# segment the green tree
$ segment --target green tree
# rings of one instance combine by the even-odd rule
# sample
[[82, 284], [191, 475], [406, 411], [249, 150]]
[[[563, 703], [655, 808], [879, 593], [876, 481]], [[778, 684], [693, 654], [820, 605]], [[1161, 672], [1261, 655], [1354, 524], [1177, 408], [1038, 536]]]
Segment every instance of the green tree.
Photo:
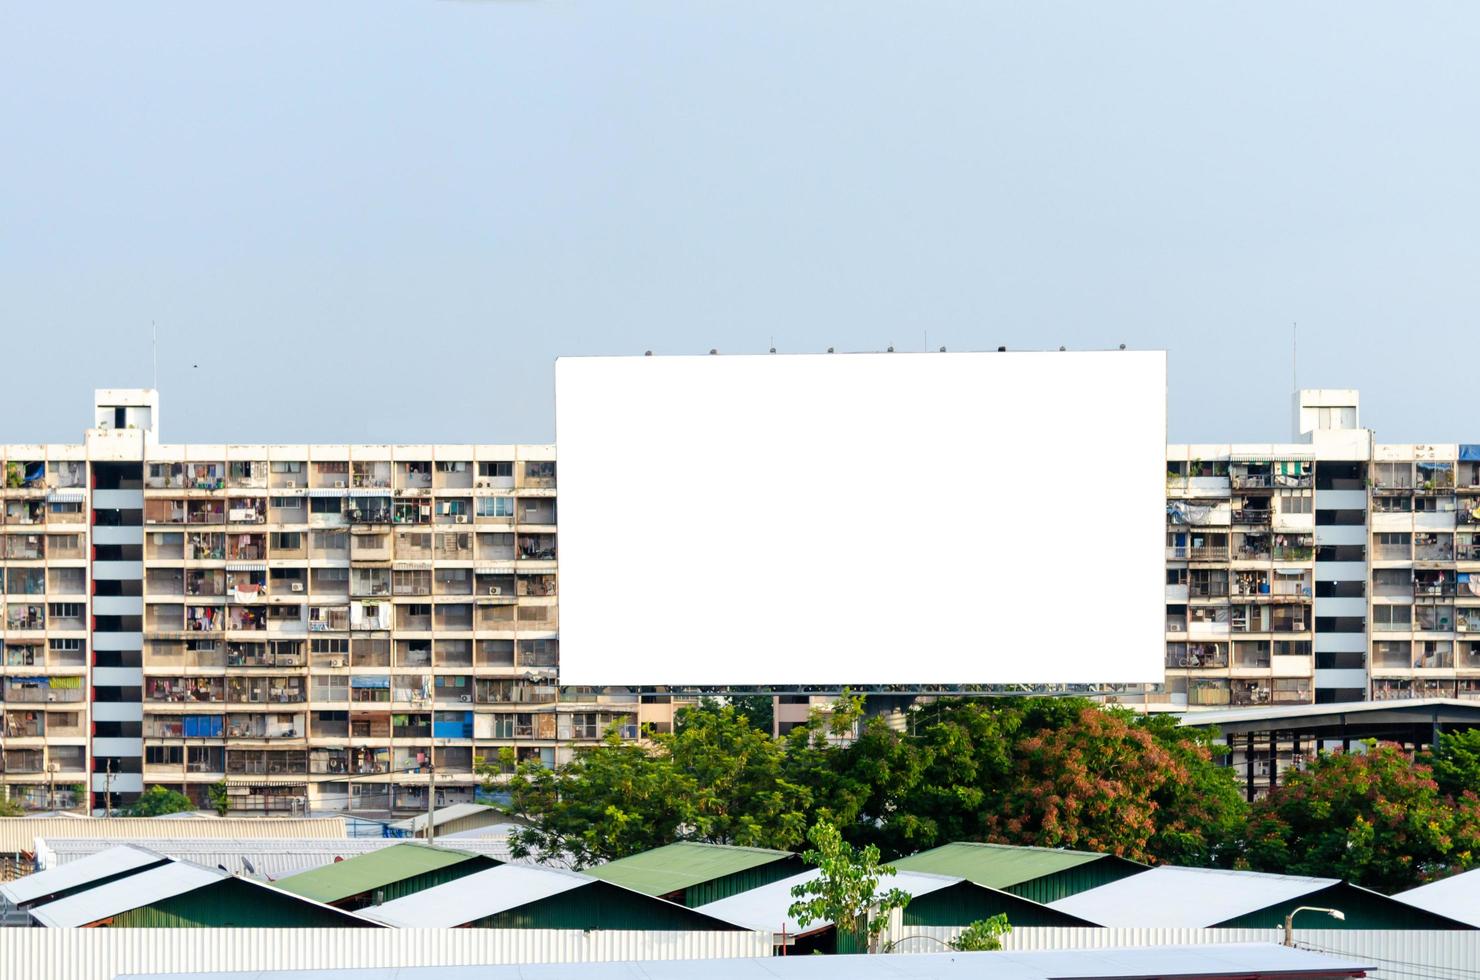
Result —
[[1217, 730], [1181, 727], [1175, 715], [1159, 714], [1139, 718], [1137, 724], [1154, 737], [1176, 762], [1176, 778], [1164, 780], [1152, 795], [1157, 830], [1150, 844], [1150, 853], [1157, 861], [1185, 866], [1231, 866], [1239, 860], [1248, 825], [1249, 807], [1233, 770], [1217, 761], [1228, 753], [1228, 746], [1215, 744]]
[[0, 792], [0, 817], [19, 817], [24, 815], [25, 809], [21, 802], [10, 797], [8, 792]]
[[754, 695], [752, 696], [737, 696], [727, 699], [738, 713], [748, 721], [751, 726], [765, 733], [773, 732], [774, 725], [774, 698], [769, 695]]
[[219, 816], [225, 817], [230, 809], [230, 799], [225, 779], [209, 786], [207, 790], [209, 802]]
[[1438, 749], [1424, 758], [1431, 766], [1433, 776], [1441, 792], [1457, 798], [1468, 792], [1480, 794], [1480, 729], [1472, 729], [1453, 732], [1440, 733]]
[[124, 816], [135, 817], [149, 817], [193, 810], [195, 806], [188, 797], [183, 794], [159, 785], [150, 787], [140, 795], [137, 802], [124, 811]]
[[859, 851], [843, 840], [837, 828], [827, 821], [820, 821], [809, 830], [807, 837], [812, 846], [802, 856], [820, 870], [817, 876], [792, 888], [791, 894], [796, 900], [787, 913], [803, 927], [817, 921], [831, 921], [837, 930], [840, 950], [861, 947], [871, 951], [878, 935], [888, 924], [888, 912], [906, 907], [912, 896], [898, 888], [880, 889], [880, 880], [898, 873], [892, 865], [880, 864], [878, 848], [868, 844]]
[[1002, 949], [1002, 937], [1012, 930], [1005, 913], [999, 913], [989, 918], [972, 922], [953, 940], [948, 944], [952, 949], [963, 951], [996, 951]]
[[715, 843], [786, 849], [799, 845], [806, 831], [810, 788], [787, 778], [783, 772], [785, 745], [766, 731], [754, 727], [748, 716], [732, 705], [708, 701], [695, 708], [684, 708], [678, 713], [673, 733], [652, 736], [657, 751], [688, 788], [684, 837]]
[[[664, 754], [644, 745], [623, 741], [613, 727], [600, 745], [578, 751], [571, 761], [553, 769], [528, 760], [515, 765], [512, 749], [501, 750], [500, 765], [479, 764], [477, 769], [489, 791], [506, 790], [510, 801], [506, 810], [529, 825], [510, 834], [509, 841], [513, 857], [568, 862], [577, 869], [637, 853], [673, 842], [692, 811], [688, 802], [696, 788], [674, 768]], [[512, 773], [500, 784], [501, 775], [512, 766]]]
[[1468, 792], [1457, 800], [1442, 794], [1428, 766], [1413, 761], [1399, 746], [1369, 742], [1365, 752], [1320, 754], [1304, 771], [1288, 773], [1283, 783], [1254, 805], [1247, 856], [1250, 865], [1257, 870], [1339, 878], [1390, 893], [1473, 867], [1480, 855], [1480, 800]]

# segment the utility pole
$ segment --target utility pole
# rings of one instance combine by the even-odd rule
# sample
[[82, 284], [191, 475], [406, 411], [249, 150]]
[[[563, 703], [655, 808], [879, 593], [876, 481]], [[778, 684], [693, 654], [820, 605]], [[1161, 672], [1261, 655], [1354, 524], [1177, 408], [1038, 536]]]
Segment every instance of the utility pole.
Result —
[[113, 816], [111, 802], [111, 785], [113, 774], [113, 760], [110, 758], [107, 763], [105, 777], [105, 815], [110, 818]]
[[429, 749], [427, 760], [427, 769], [429, 778], [428, 789], [426, 839], [428, 844], [433, 843], [434, 837], [435, 789], [435, 768]]
[[48, 790], [47, 811], [55, 810], [56, 805], [55, 788], [55, 781], [58, 764], [53, 762], [47, 764], [46, 768], [48, 776]]

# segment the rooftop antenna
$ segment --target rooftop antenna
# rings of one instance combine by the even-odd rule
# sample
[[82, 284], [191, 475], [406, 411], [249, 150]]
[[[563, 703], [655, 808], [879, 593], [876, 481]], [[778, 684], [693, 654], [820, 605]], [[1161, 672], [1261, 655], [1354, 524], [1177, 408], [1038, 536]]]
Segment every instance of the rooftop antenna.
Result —
[[1292, 393], [1299, 392], [1298, 381], [1298, 320], [1292, 323]]

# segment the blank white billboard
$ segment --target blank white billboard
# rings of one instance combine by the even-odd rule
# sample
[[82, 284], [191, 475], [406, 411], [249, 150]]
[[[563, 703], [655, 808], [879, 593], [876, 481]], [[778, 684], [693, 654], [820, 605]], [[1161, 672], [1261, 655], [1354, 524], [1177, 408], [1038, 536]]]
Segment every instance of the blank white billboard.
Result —
[[560, 358], [556, 368], [559, 487], [561, 681], [569, 685], [758, 685], [1153, 682], [1164, 674], [1165, 352], [1111, 351]]

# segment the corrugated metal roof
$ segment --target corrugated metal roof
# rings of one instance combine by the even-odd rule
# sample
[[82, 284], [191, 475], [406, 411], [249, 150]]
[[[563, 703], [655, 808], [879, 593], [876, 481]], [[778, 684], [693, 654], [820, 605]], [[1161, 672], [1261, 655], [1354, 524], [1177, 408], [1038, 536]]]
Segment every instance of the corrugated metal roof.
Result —
[[1391, 896], [1395, 900], [1421, 909], [1475, 926], [1480, 928], [1480, 868], [1440, 880]]
[[1180, 724], [1187, 727], [1222, 726], [1243, 722], [1263, 723], [1287, 720], [1308, 721], [1314, 718], [1363, 717], [1387, 713], [1423, 717], [1437, 710], [1446, 716], [1454, 714], [1464, 718], [1480, 718], [1480, 702], [1448, 698], [1419, 698], [1421, 699], [1276, 706], [1189, 711], [1180, 718]]
[[1369, 966], [1357, 960], [1271, 944], [1233, 943], [1213, 945], [868, 956], [810, 956], [734, 959], [556, 963], [476, 966], [403, 967], [226, 973], [122, 975], [118, 980], [691, 980], [694, 976], [713, 980], [941, 980], [1092, 980], [1129, 980], [1149, 977], [1190, 978], [1215, 976], [1270, 977], [1293, 974], [1309, 978], [1360, 976]]
[[100, 838], [125, 839], [146, 837], [184, 839], [197, 838], [230, 839], [276, 837], [319, 838], [345, 838], [345, 827], [343, 818], [333, 816], [309, 818], [211, 818], [164, 820], [118, 817], [87, 818], [0, 819], [0, 853], [33, 852], [35, 838]]
[[274, 883], [280, 889], [321, 902], [332, 903], [351, 896], [362, 894], [411, 877], [472, 860], [479, 860], [479, 856], [471, 852], [412, 843], [396, 844], [284, 878]]
[[[502, 818], [502, 814], [491, 807], [474, 803], [457, 803], [434, 810], [433, 826], [438, 827], [453, 821], [473, 816], [487, 815], [494, 818]], [[426, 814], [419, 815], [390, 824], [391, 827], [402, 830], [425, 832]]]
[[[787, 911], [796, 900], [791, 893], [793, 887], [816, 878], [820, 873], [816, 868], [697, 907], [697, 911], [754, 930], [778, 933], [785, 931], [792, 936], [819, 931], [832, 924], [828, 921], [813, 921], [803, 928]], [[899, 888], [915, 896], [924, 895], [961, 882], [964, 878], [914, 872], [899, 871], [896, 875], [880, 878], [880, 889]]]
[[897, 869], [959, 876], [988, 887], [1001, 889], [1109, 857], [1100, 853], [1043, 848], [967, 842], [954, 842], [891, 862]]
[[[135, 845], [178, 859], [271, 881], [330, 864], [337, 858], [347, 859], [406, 843], [405, 839], [377, 838], [269, 838], [232, 840], [202, 839], [179, 840], [146, 838], [130, 841]], [[36, 845], [37, 861], [45, 868], [62, 866], [118, 844], [116, 840], [80, 838], [41, 838]], [[502, 840], [463, 839], [456, 842], [455, 849], [502, 861], [510, 860], [507, 843]], [[433, 847], [454, 846], [438, 838]]]
[[133, 909], [191, 891], [227, 877], [224, 872], [182, 862], [171, 862], [31, 909], [30, 914], [41, 924], [51, 927], [79, 927]]
[[1106, 926], [1184, 927], [1195, 928], [1207, 927], [1338, 884], [1335, 879], [1195, 868], [1159, 867], [1049, 903], [1049, 907]]
[[163, 855], [130, 845], [114, 845], [64, 866], [40, 872], [0, 884], [0, 895], [14, 904], [19, 905], [103, 879], [141, 870], [168, 861]]
[[566, 870], [525, 865], [507, 864], [458, 879], [363, 911], [362, 916], [390, 925], [407, 928], [451, 928], [591, 884], [596, 879]]
[[760, 848], [741, 847], [694, 842], [679, 842], [584, 870], [586, 874], [650, 895], [663, 895], [719, 878], [792, 857], [792, 852]]

